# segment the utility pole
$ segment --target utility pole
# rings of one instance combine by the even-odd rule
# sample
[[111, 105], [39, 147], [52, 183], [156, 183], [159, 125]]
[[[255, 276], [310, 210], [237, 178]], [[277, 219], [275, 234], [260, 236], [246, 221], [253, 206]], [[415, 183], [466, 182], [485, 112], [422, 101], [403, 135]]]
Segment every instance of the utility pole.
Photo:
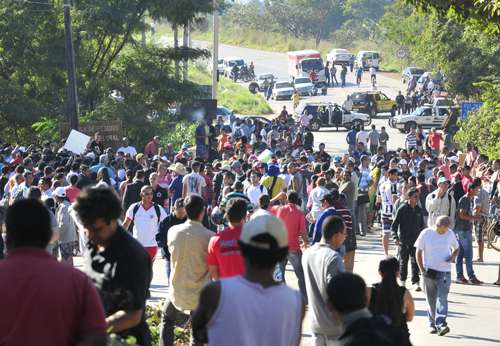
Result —
[[217, 0], [213, 0], [213, 29], [214, 33], [213, 34], [213, 51], [212, 55], [213, 59], [212, 64], [213, 62], [212, 71], [212, 99], [215, 100], [217, 99], [218, 74], [218, 57], [219, 35], [219, 24], [218, 11]]
[[64, 0], [63, 8], [64, 12], [65, 36], [66, 55], [66, 59], [68, 78], [68, 89], [67, 112], [68, 120], [69, 118], [70, 129], [78, 130], [79, 121], [78, 116], [78, 103], [76, 79], [76, 73], [74, 51], [72, 35], [72, 29], [70, 9], [70, 0]]

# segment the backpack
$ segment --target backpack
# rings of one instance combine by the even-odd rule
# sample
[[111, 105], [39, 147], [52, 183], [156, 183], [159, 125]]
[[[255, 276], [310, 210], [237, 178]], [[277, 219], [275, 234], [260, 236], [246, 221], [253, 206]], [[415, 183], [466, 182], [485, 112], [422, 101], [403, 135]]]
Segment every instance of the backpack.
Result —
[[[140, 207], [140, 202], [137, 202], [134, 206], [133, 211], [132, 220], [129, 226], [128, 230], [131, 234], [133, 231], [133, 229], [135, 217]], [[154, 207], [157, 218], [157, 225], [159, 226], [160, 224], [161, 212], [159, 204], [153, 203], [153, 207]]]

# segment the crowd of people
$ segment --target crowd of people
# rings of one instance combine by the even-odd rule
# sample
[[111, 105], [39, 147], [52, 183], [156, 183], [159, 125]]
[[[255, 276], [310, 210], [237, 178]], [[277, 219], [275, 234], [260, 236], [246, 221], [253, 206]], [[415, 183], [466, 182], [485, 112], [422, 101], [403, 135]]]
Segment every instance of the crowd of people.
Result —
[[[85, 154], [77, 155], [52, 146], [2, 146], [0, 190], [7, 241], [1, 243], [0, 284], [2, 291], [0, 305], [8, 311], [0, 321], [0, 339], [9, 345], [52, 344], [104, 345], [106, 331], [134, 337], [138, 345], [152, 344], [144, 312], [153, 275], [153, 262], [161, 256], [165, 259], [168, 293], [163, 306], [159, 345], [174, 345], [175, 327], [182, 318], [192, 320], [191, 345], [296, 345], [300, 342], [302, 321], [307, 305], [313, 345], [329, 345], [336, 340], [343, 345], [410, 345], [408, 324], [414, 317], [414, 305], [407, 281], [409, 260], [411, 264], [411, 283], [415, 291], [426, 290], [430, 332], [445, 336], [450, 330], [446, 322], [452, 262], [456, 262], [457, 283], [481, 285], [473, 266], [473, 233], [479, 248], [477, 261], [483, 261], [485, 220], [500, 204], [500, 159], [484, 156], [471, 144], [461, 152], [457, 146], [448, 146], [437, 131], [429, 133], [410, 131], [404, 148], [390, 150], [388, 135], [355, 127], [346, 134], [346, 153], [332, 156], [326, 152], [323, 142], [316, 146], [307, 124], [291, 119], [285, 109], [271, 125], [231, 118], [231, 125], [200, 121], [195, 131], [195, 149], [187, 145], [161, 147], [160, 137], [154, 137], [141, 151], [130, 145], [126, 137], [118, 149], [105, 148], [98, 133], [91, 141]], [[369, 287], [354, 271], [357, 241], [374, 232], [380, 232], [385, 258], [379, 263], [380, 282]], [[298, 280], [298, 291], [286, 286], [286, 265], [290, 264]], [[75, 255], [83, 255], [83, 272], [71, 269]], [[390, 257], [391, 238], [397, 248], [397, 257]], [[22, 290], [23, 300], [14, 298]]]

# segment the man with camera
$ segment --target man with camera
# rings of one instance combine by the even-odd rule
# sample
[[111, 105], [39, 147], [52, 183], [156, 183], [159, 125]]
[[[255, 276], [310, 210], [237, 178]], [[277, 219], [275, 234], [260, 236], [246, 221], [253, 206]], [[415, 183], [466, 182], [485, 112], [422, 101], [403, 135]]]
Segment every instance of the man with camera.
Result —
[[426, 229], [421, 232], [415, 243], [417, 260], [418, 265], [423, 275], [424, 290], [427, 302], [430, 327], [430, 333], [442, 336], [446, 334], [450, 331], [446, 321], [448, 310], [448, 303], [447, 299], [451, 283], [451, 264], [455, 259], [459, 251], [459, 245], [455, 234], [450, 228], [450, 217], [442, 215], [436, 219], [435, 227]]

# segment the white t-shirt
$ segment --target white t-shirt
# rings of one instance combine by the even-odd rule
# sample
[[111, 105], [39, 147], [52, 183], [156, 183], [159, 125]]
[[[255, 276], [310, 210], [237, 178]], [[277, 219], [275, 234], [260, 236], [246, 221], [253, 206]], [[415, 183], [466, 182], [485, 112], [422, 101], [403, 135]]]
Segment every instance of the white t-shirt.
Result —
[[374, 67], [370, 67], [369, 70], [370, 75], [376, 75], [376, 69]]
[[168, 216], [162, 206], [159, 206], [160, 214], [160, 220], [158, 221], [157, 213], [153, 205], [149, 209], [145, 210], [141, 202], [138, 202], [140, 205], [134, 217], [133, 212], [137, 203], [132, 204], [128, 209], [126, 213], [126, 217], [134, 222], [133, 231], [133, 237], [139, 241], [144, 247], [151, 247], [158, 246], [155, 237], [159, 230], [159, 222], [163, 221]]
[[361, 142], [366, 146], [368, 143], [369, 133], [366, 131], [362, 130], [358, 132], [356, 136], [356, 141], [357, 143]]
[[263, 195], [268, 195], [268, 192], [266, 187], [260, 184], [256, 186], [252, 185], [250, 185], [245, 191], [245, 192], [247, 196], [250, 200], [253, 205], [257, 207], [259, 204], [259, 199], [260, 195], [265, 194]]
[[423, 260], [425, 269], [431, 269], [443, 272], [451, 272], [451, 263], [447, 262], [448, 259], [454, 250], [458, 248], [459, 246], [455, 233], [450, 228], [445, 234], [441, 235], [435, 230], [431, 228], [427, 228], [421, 232], [415, 243], [415, 247], [423, 251]]
[[134, 157], [138, 154], [137, 153], [136, 149], [132, 146], [129, 146], [125, 147], [121, 147], [117, 149], [117, 152], [123, 152], [125, 156], [126, 155], [128, 154], [132, 157]]
[[187, 185], [187, 190], [186, 197], [190, 195], [195, 194], [201, 195], [202, 193], [202, 189], [207, 186], [206, 185], [206, 181], [199, 173], [193, 172], [189, 174], [188, 174], [183, 177], [183, 185]]

